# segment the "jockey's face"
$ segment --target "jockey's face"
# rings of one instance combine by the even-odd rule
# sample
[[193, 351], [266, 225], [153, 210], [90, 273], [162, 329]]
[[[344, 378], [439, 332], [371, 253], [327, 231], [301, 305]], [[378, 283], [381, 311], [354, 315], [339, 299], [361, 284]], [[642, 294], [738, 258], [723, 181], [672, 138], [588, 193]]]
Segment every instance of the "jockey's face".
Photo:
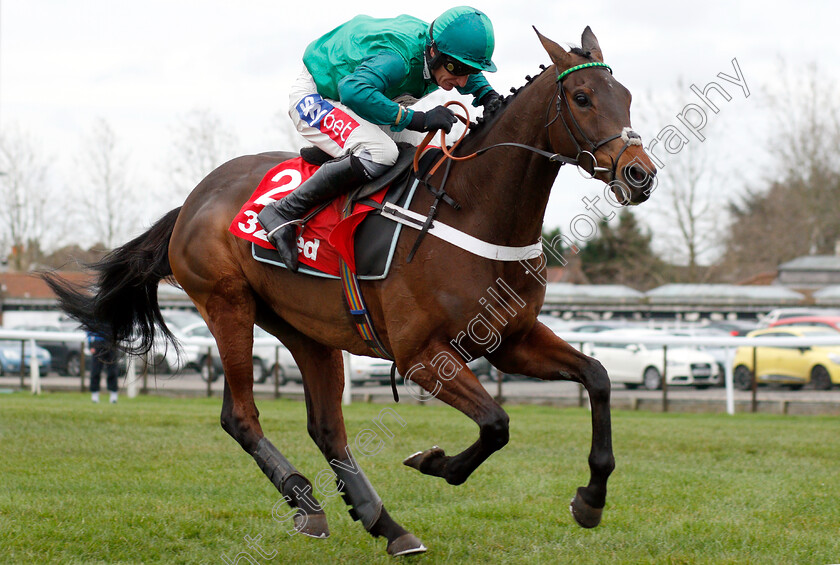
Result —
[[[442, 65], [431, 71], [434, 80], [437, 85], [444, 90], [449, 91], [456, 87], [464, 87], [470, 75], [455, 75], [446, 70], [443, 65]], [[436, 55], [433, 47], [431, 51], [432, 56]]]

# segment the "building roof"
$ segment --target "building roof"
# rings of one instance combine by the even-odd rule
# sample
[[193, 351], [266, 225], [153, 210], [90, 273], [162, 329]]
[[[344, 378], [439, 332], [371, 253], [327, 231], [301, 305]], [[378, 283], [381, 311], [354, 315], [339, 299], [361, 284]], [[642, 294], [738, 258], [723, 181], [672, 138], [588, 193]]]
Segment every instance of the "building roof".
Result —
[[[0, 300], [6, 303], [23, 300], [31, 302], [37, 302], [46, 301], [52, 303], [55, 298], [54, 294], [38, 273], [23, 273], [8, 272], [0, 274]], [[83, 284], [90, 281], [91, 277], [89, 273], [67, 271], [59, 274], [65, 279], [74, 284]]]
[[834, 255], [810, 255], [799, 257], [787, 262], [783, 263], [778, 267], [779, 271], [840, 271], [840, 256]]
[[[22, 273], [9, 272], [0, 274], [0, 301], [4, 306], [25, 307], [55, 307], [56, 296], [38, 273]], [[181, 288], [173, 286], [163, 280], [159, 286], [159, 300], [161, 306], [183, 307], [191, 305], [190, 300]], [[74, 285], [83, 285], [92, 281], [92, 274], [85, 272], [63, 271], [56, 274]]]
[[840, 285], [830, 285], [812, 293], [812, 295], [816, 304], [820, 306], [840, 306]]
[[557, 304], [571, 303], [580, 304], [586, 303], [597, 304], [617, 304], [640, 303], [644, 298], [644, 294], [629, 287], [622, 285], [579, 285], [568, 283], [548, 283], [546, 287], [546, 303]]
[[748, 286], [728, 284], [667, 284], [647, 292], [646, 297], [651, 304], [747, 304], [751, 305], [764, 304], [771, 306], [777, 306], [801, 303], [805, 297], [800, 293], [781, 286], [774, 285], [768, 286]]

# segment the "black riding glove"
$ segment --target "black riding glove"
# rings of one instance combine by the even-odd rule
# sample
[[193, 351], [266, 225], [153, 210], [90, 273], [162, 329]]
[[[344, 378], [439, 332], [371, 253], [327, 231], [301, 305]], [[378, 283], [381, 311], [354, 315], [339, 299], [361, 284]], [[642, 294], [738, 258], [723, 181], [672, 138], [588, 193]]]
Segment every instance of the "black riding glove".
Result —
[[453, 125], [457, 120], [455, 114], [447, 108], [443, 106], [438, 106], [426, 112], [415, 111], [411, 120], [406, 129], [423, 132], [438, 130], [443, 130], [448, 134], [451, 130]]
[[495, 112], [501, 107], [503, 99], [495, 90], [491, 90], [482, 97], [478, 102], [484, 107], [484, 114], [489, 114]]

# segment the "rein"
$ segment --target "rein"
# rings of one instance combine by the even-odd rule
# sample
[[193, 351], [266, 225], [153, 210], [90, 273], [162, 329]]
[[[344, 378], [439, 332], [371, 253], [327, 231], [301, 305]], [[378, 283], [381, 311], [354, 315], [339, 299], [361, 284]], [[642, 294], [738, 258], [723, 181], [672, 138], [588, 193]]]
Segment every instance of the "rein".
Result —
[[[464, 111], [464, 115], [455, 114], [458, 119], [468, 127], [450, 148], [446, 146], [445, 131], [440, 130], [440, 147], [445, 155], [427, 172], [427, 177], [432, 176], [444, 161], [466, 161], [477, 157], [492, 149], [500, 147], [515, 147], [531, 151], [561, 165], [570, 164], [584, 170], [592, 179], [597, 172], [609, 172], [612, 176], [611, 184], [617, 177], [617, 165], [621, 157], [630, 145], [642, 145], [641, 136], [629, 127], [624, 127], [620, 133], [593, 143], [584, 132], [575, 118], [567, 99], [562, 81], [573, 72], [588, 68], [605, 68], [612, 74], [611, 68], [603, 62], [591, 62], [572, 67], [559, 74], [557, 78], [556, 103], [557, 115], [550, 121], [546, 120], [545, 128], [549, 126], [559, 117], [568, 135], [576, 146], [577, 156], [573, 158], [528, 145], [514, 142], [503, 142], [486, 147], [464, 156], [457, 156], [452, 153], [464, 138], [469, 127], [469, 112], [465, 105], [458, 101], [448, 101], [445, 106], [457, 105]], [[599, 167], [594, 153], [607, 144], [616, 139], [622, 139], [625, 143], [615, 160], [611, 156], [612, 168]], [[419, 170], [419, 159], [423, 152], [434, 137], [438, 131], [430, 131], [418, 146], [415, 153], [413, 165], [416, 174]], [[590, 146], [590, 150], [583, 149], [572, 132], [561, 109], [561, 104], [565, 107], [575, 128], [586, 143]], [[583, 161], [584, 156], [589, 157]]]

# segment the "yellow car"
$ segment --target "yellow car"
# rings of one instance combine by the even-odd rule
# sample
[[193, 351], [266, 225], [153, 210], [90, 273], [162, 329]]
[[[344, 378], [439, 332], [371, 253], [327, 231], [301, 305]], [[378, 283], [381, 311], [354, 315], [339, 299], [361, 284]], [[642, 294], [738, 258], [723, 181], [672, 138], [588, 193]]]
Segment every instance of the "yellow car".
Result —
[[[837, 336], [838, 332], [827, 328], [800, 326], [783, 326], [763, 329], [750, 332], [746, 337], [753, 337], [767, 340], [768, 346], [750, 347], [739, 347], [735, 355], [733, 379], [735, 387], [745, 390], [751, 389], [754, 373], [758, 374], [757, 383], [785, 384], [800, 388], [810, 382], [816, 390], [828, 390], [836, 383], [840, 383], [840, 346], [807, 346], [803, 347], [785, 346], [773, 346], [771, 341], [775, 338]], [[753, 349], [757, 349], [756, 357], [757, 371], [753, 371]]]

